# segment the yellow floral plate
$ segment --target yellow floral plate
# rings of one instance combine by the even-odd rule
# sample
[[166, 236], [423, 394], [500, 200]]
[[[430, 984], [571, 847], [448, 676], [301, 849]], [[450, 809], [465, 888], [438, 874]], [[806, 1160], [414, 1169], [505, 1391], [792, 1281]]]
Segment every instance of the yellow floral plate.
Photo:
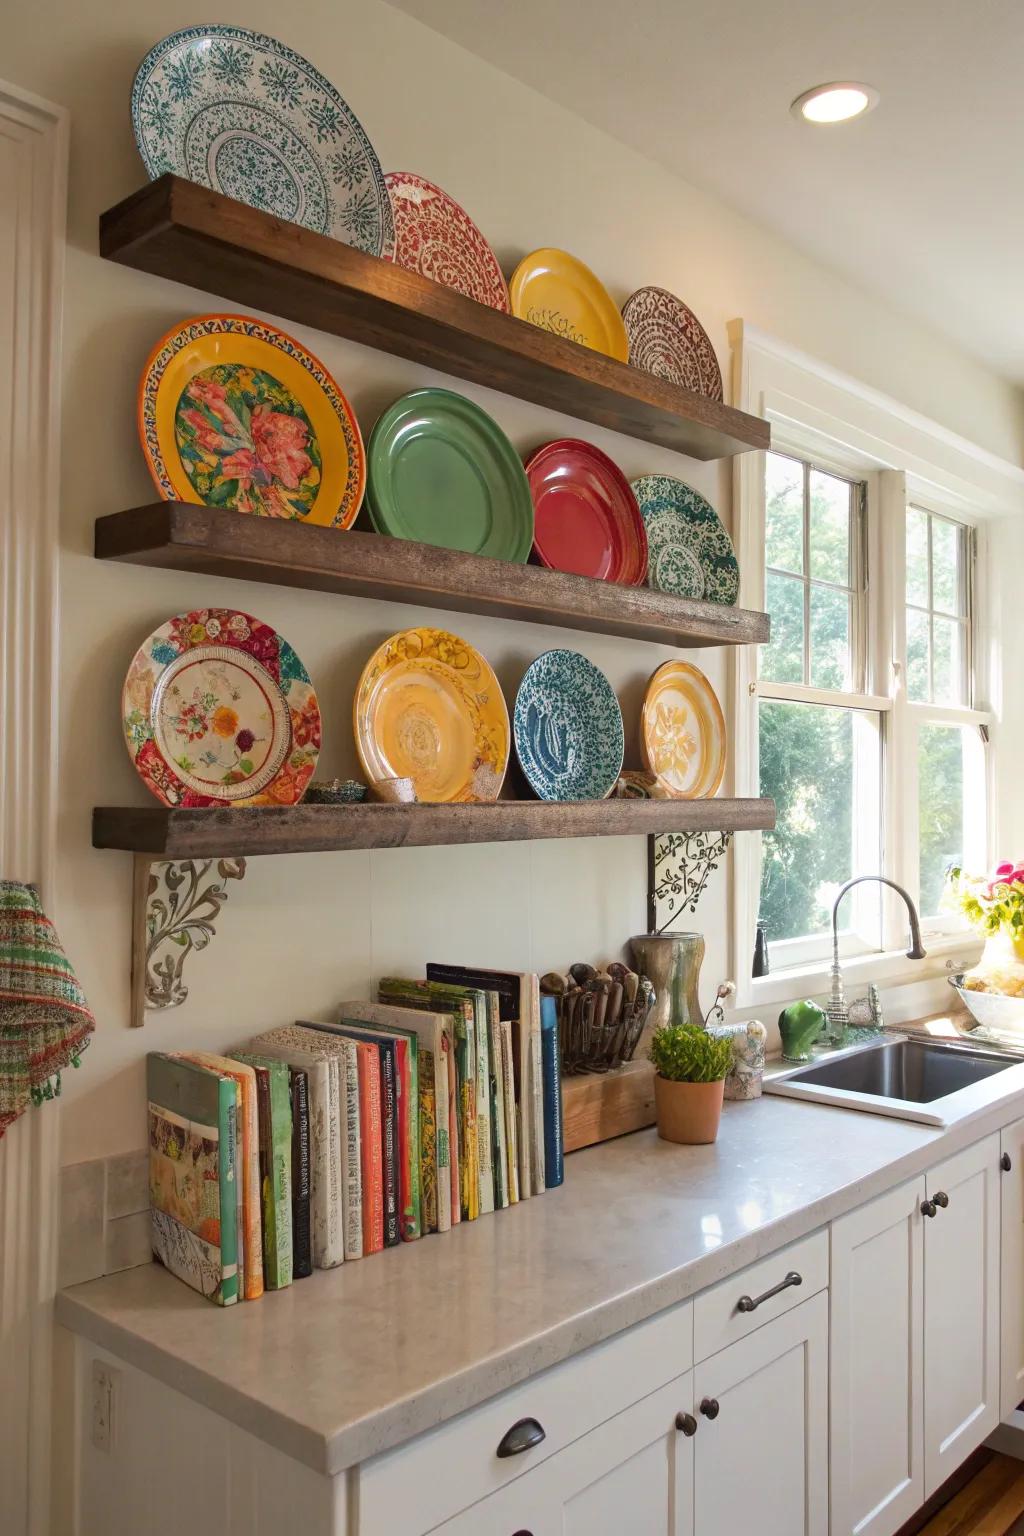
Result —
[[391, 636], [370, 658], [357, 685], [353, 711], [355, 739], [364, 774], [371, 783], [408, 778], [414, 783], [417, 799], [425, 802], [494, 801], [500, 791], [508, 761], [510, 742], [509, 717], [501, 689], [489, 664], [474, 648], [455, 634], [432, 628], [415, 628]]
[[543, 247], [526, 256], [516, 268], [509, 286], [512, 314], [519, 318], [623, 362], [628, 360], [629, 344], [624, 322], [610, 295], [593, 272], [583, 263], [565, 251]]
[[346, 398], [322, 363], [286, 333], [253, 317], [215, 314], [192, 318], [161, 337], [147, 362], [138, 390], [138, 424], [141, 442], [153, 478], [163, 498], [229, 508], [242, 512], [346, 529], [354, 522], [363, 498], [366, 475], [365, 454], [358, 423]]
[[674, 798], [702, 798], [714, 796], [722, 782], [726, 762], [726, 730], [721, 705], [708, 679], [700, 669], [682, 661], [668, 661], [657, 669], [648, 683], [641, 714], [641, 744], [645, 765]]

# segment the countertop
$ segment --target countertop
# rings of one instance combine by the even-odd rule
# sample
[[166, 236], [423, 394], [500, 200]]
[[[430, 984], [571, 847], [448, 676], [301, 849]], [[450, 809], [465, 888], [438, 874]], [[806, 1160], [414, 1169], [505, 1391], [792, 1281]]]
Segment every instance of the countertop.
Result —
[[708, 1286], [929, 1167], [932, 1163], [1024, 1115], [1024, 1064], [988, 1081], [988, 1093], [964, 1118], [943, 1129], [779, 1097], [726, 1105], [718, 1142], [710, 1147], [683, 1148], [661, 1141], [651, 1129], [567, 1157], [565, 1185], [505, 1211], [299, 1282], [254, 1303], [215, 1308], [154, 1263], [73, 1287], [57, 1296], [56, 1320], [321, 1472], [336, 1473], [392, 1447]]

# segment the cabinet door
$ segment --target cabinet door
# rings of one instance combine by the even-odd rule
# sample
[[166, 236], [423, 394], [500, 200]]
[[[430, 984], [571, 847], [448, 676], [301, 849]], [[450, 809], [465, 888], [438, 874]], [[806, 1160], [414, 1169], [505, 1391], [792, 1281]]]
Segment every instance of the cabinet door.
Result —
[[831, 1460], [831, 1536], [891, 1536], [924, 1502], [923, 1400], [924, 1224], [920, 1208], [926, 1190], [922, 1177], [904, 1185], [831, 1224], [830, 1394]]
[[499, 1492], [483, 1500], [437, 1529], [436, 1536], [619, 1536], [634, 1531], [647, 1536], [693, 1536], [692, 1511], [693, 1451], [695, 1439], [676, 1428], [676, 1414], [691, 1412], [693, 1392], [692, 1374], [688, 1372], [588, 1433]]
[[827, 1418], [828, 1300], [823, 1292], [694, 1368], [694, 1399], [699, 1428], [694, 1440], [694, 1529], [698, 1536], [724, 1536], [754, 1531], [759, 1536], [822, 1536], [828, 1529], [828, 1422]]
[[929, 1496], [994, 1429], [999, 1420], [999, 1136], [991, 1136], [931, 1169], [926, 1176], [926, 1196], [936, 1209], [924, 1222], [925, 1303], [924, 1316], [925, 1382], [925, 1497]]
[[1000, 1416], [1003, 1420], [1024, 1401], [1024, 1118], [1001, 1131], [1002, 1171], [1000, 1177], [1001, 1236], [1001, 1334], [1000, 1353], [1001, 1363]]

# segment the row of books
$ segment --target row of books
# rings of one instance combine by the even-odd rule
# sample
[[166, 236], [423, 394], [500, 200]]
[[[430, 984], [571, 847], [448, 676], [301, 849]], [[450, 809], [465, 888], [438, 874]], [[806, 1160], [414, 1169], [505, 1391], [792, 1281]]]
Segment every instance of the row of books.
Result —
[[425, 979], [386, 978], [379, 983], [377, 1002], [342, 1002], [334, 1022], [304, 1021], [268, 1030], [228, 1057], [197, 1051], [149, 1054], [147, 1069], [152, 1244], [155, 1257], [181, 1279], [220, 1304], [258, 1297], [322, 1268], [331, 1268], [515, 1204], [563, 1182], [563, 1157], [557, 1009], [553, 998], [540, 996], [537, 975], [430, 964]]

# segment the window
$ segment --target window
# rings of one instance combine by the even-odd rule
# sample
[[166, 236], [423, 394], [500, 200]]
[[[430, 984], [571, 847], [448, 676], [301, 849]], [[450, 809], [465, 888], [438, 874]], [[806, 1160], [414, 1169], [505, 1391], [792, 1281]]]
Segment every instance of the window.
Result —
[[[819, 966], [830, 949], [832, 904], [841, 885], [857, 875], [886, 874], [908, 888], [932, 926], [953, 926], [940, 907], [946, 869], [972, 852], [985, 862], [985, 775], [983, 719], [973, 708], [971, 621], [972, 531], [940, 511], [888, 497], [884, 526], [879, 476], [867, 470], [861, 479], [807, 457], [771, 451], [764, 458], [765, 603], [772, 620], [772, 640], [761, 652], [756, 683], [760, 792], [776, 800], [777, 826], [762, 837], [759, 916], [767, 928], [773, 970]], [[840, 910], [841, 948], [849, 955], [899, 948], [906, 915], [871, 884], [853, 888]], [[894, 550], [883, 582], [869, 583], [868, 550]]]

